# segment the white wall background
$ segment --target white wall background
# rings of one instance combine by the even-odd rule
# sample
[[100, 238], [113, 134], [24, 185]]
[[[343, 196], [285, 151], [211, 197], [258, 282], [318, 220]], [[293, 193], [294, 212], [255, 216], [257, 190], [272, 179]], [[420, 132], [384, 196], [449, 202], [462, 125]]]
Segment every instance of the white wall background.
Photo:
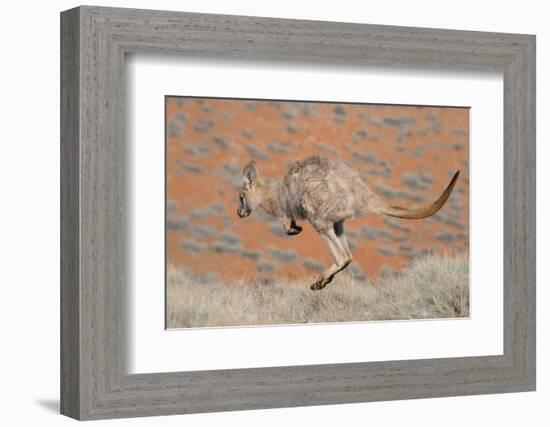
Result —
[[[1, 25], [2, 55], [0, 86], [0, 238], [1, 281], [0, 317], [2, 328], [0, 391], [2, 405], [0, 415], [1, 425], [68, 425], [72, 420], [58, 415], [59, 353], [59, 20], [59, 11], [76, 6], [79, 2], [58, 0], [49, 2], [11, 2], [3, 4]], [[543, 121], [550, 115], [548, 80], [550, 73], [550, 31], [544, 2], [532, 0], [514, 1], [406, 1], [363, 2], [348, 0], [333, 2], [283, 0], [268, 2], [250, 0], [126, 1], [94, 1], [98, 5], [325, 20], [537, 34], [538, 182], [538, 391], [533, 393], [446, 398], [196, 415], [109, 421], [110, 425], [132, 426], [161, 425], [214, 426], [218, 425], [267, 426], [314, 424], [318, 426], [354, 425], [461, 426], [472, 424], [546, 426], [550, 421], [550, 371], [546, 362], [550, 341], [547, 325], [550, 318], [547, 308], [550, 292], [543, 286], [550, 278], [543, 262], [549, 257], [548, 224], [544, 219], [549, 217], [548, 185], [550, 173], [543, 163], [550, 161], [548, 145], [542, 143], [549, 138], [549, 125]]]

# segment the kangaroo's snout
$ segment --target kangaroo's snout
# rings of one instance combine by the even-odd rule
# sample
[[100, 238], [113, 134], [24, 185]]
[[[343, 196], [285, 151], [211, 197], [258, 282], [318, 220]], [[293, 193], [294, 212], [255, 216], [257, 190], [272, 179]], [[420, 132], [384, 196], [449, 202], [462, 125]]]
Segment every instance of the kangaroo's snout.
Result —
[[239, 195], [239, 205], [237, 210], [237, 214], [240, 218], [244, 218], [249, 216], [252, 212], [252, 209], [251, 209], [243, 192], [242, 191]]

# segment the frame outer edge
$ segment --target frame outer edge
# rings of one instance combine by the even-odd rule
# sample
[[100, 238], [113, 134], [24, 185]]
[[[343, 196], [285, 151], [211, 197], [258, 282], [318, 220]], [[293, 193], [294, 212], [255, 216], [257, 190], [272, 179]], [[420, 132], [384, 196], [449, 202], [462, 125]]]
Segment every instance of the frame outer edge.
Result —
[[[502, 36], [506, 40], [495, 48], [499, 53], [481, 62], [480, 69], [508, 69], [509, 102], [505, 104], [505, 113], [517, 115], [505, 129], [508, 133], [505, 166], [512, 176], [505, 176], [505, 195], [510, 201], [508, 241], [511, 245], [507, 252], [509, 280], [505, 326], [514, 330], [505, 336], [505, 360], [497, 357], [478, 362], [478, 369], [464, 375], [455, 368], [441, 372], [462, 381], [438, 388], [444, 394], [434, 393], [430, 385], [407, 377], [410, 383], [392, 386], [396, 372], [384, 361], [384, 377], [365, 375], [356, 379], [370, 382], [351, 385], [339, 376], [340, 370], [333, 367], [334, 376], [324, 373], [322, 384], [310, 384], [318, 368], [305, 367], [296, 384], [289, 384], [284, 397], [263, 389], [266, 379], [249, 372], [222, 371], [184, 375], [172, 374], [173, 386], [165, 375], [151, 374], [121, 378], [124, 362], [116, 338], [120, 333], [120, 313], [114, 313], [122, 284], [116, 274], [119, 268], [108, 255], [120, 253], [122, 247], [104, 245], [119, 232], [124, 213], [116, 203], [119, 188], [99, 198], [97, 192], [113, 181], [122, 182], [124, 176], [113, 172], [112, 161], [121, 159], [120, 147], [112, 147], [124, 133], [113, 123], [106, 128], [97, 124], [110, 123], [110, 113], [121, 113], [123, 109], [110, 89], [121, 90], [120, 68], [113, 69], [124, 46], [118, 46], [118, 51], [108, 50], [135, 37], [141, 38], [134, 46], [171, 53], [185, 51], [170, 40], [191, 24], [210, 35], [203, 21], [208, 16], [208, 25], [217, 25], [220, 18], [226, 26], [231, 19], [271, 26], [284, 19], [249, 18], [82, 6], [62, 13], [61, 124], [61, 229], [62, 233], [61, 296], [62, 327], [61, 332], [61, 375], [62, 413], [78, 419], [92, 419], [330, 404], [471, 394], [534, 390], [535, 366], [534, 302], [535, 298], [534, 251], [534, 212], [535, 108], [535, 58], [534, 37], [513, 34], [467, 33], [473, 43], [488, 52]], [[402, 31], [427, 37], [439, 47], [441, 35], [451, 35], [445, 44], [459, 43], [465, 33], [401, 27]], [[467, 68], [478, 68], [466, 51], [453, 58]], [[292, 378], [301, 370], [291, 369], [265, 369], [265, 376], [284, 372]], [[405, 374], [419, 363], [403, 361], [396, 370]], [[436, 48], [413, 62], [425, 63], [439, 52]], [[296, 401], [288, 400], [302, 388], [307, 394]], [[98, 261], [112, 260], [107, 270], [98, 265]], [[439, 362], [445, 368], [447, 362], [426, 360], [427, 367]], [[166, 27], [160, 25], [151, 32], [152, 24], [165, 24], [164, 18], [170, 21]], [[156, 42], [150, 47], [146, 37], [155, 37]], [[106, 219], [105, 212], [115, 213], [116, 218]], [[193, 389], [181, 386], [193, 379]], [[115, 289], [105, 289], [106, 283], [116, 284]], [[179, 16], [173, 27], [172, 14]], [[318, 23], [325, 29], [335, 25]], [[399, 26], [386, 28], [397, 32]], [[104, 154], [116, 154], [113, 160]], [[292, 56], [290, 51], [279, 55]], [[457, 359], [460, 364], [469, 361]]]
[[61, 52], [60, 75], [61, 79], [60, 92], [60, 116], [61, 120], [60, 137], [60, 163], [61, 167], [60, 180], [61, 193], [60, 204], [60, 228], [61, 232], [60, 251], [60, 274], [61, 282], [60, 305], [61, 316], [60, 331], [60, 413], [79, 420], [81, 413], [80, 361], [80, 269], [79, 230], [80, 226], [79, 203], [79, 187], [80, 163], [79, 159], [80, 137], [80, 13], [78, 8], [62, 12], [60, 16], [61, 25], [60, 40]]
[[518, 264], [526, 270], [519, 269], [524, 275], [523, 295], [521, 295], [523, 329], [524, 349], [519, 348], [515, 351], [523, 351], [523, 369], [527, 390], [536, 391], [536, 385], [536, 36], [527, 36], [525, 46], [520, 57], [522, 67], [518, 77], [518, 84], [522, 84], [525, 92], [522, 99], [521, 108], [523, 120], [519, 130], [522, 137], [518, 142], [521, 147], [520, 152], [522, 156], [518, 162], [523, 179], [521, 190], [524, 196], [522, 215], [524, 221], [518, 234], [524, 245], [523, 262]]
[[523, 42], [504, 72], [504, 136], [505, 140], [504, 151], [504, 231], [504, 273], [504, 352], [512, 366], [511, 380], [515, 382], [518, 391], [532, 391], [536, 389], [536, 219], [535, 171], [536, 163], [536, 132], [535, 111], [536, 95], [535, 36], [523, 36]]
[[536, 366], [537, 353], [536, 312], [536, 256], [537, 252], [536, 239], [537, 239], [536, 228], [536, 130], [536, 35], [529, 36], [530, 43], [528, 43], [528, 64], [527, 77], [529, 86], [528, 89], [528, 98], [527, 102], [528, 114], [527, 120], [528, 138], [530, 149], [529, 160], [531, 168], [530, 180], [527, 186], [531, 191], [530, 202], [528, 209], [532, 212], [528, 217], [529, 225], [528, 231], [531, 235], [531, 240], [528, 240], [530, 246], [531, 278], [528, 285], [530, 293], [528, 299], [527, 306], [531, 308], [527, 328], [528, 332], [528, 346], [531, 352], [528, 358], [527, 368], [528, 382], [532, 391], [537, 391]]

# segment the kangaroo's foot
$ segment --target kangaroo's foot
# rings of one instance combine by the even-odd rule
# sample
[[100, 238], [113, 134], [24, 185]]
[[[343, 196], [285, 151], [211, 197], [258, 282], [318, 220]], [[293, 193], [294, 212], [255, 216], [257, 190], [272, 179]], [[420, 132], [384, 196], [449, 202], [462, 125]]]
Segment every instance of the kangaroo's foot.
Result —
[[292, 226], [287, 229], [285, 229], [285, 233], [290, 236], [296, 235], [300, 233], [302, 231], [302, 227], [298, 225], [294, 224]]
[[291, 236], [299, 234], [302, 230], [301, 226], [297, 225], [295, 220], [287, 217], [283, 217], [282, 219], [282, 223], [284, 230], [287, 235]]
[[321, 275], [310, 287], [311, 290], [320, 290], [324, 288], [327, 284], [331, 282], [334, 276], [333, 276], [326, 278], [322, 276]]
[[332, 281], [336, 274], [345, 268], [351, 263], [352, 259], [347, 259], [340, 265], [336, 264], [329, 268], [330, 274], [326, 276], [322, 274], [310, 287], [311, 290], [321, 290]]

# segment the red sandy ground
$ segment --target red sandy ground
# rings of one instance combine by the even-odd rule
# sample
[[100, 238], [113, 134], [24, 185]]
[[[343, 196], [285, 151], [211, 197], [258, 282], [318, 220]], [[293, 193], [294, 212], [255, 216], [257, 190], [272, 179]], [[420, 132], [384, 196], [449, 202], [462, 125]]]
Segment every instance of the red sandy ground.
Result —
[[[356, 276], [372, 276], [382, 272], [399, 270], [425, 250], [440, 252], [467, 249], [469, 234], [469, 109], [463, 108], [280, 102], [167, 97], [167, 152], [167, 264], [176, 268], [183, 268], [200, 276], [213, 273], [224, 282], [268, 276], [289, 279], [313, 275], [314, 271], [303, 263], [307, 259], [327, 265], [331, 262], [329, 250], [307, 222], [301, 235], [291, 237], [276, 235], [276, 224], [264, 216], [239, 219], [236, 215], [240, 169], [251, 159], [255, 159], [262, 177], [273, 178], [284, 175], [288, 162], [315, 154], [338, 158], [347, 162], [362, 174], [373, 189], [387, 188], [394, 192], [385, 198], [393, 204], [412, 207], [428, 204], [440, 194], [456, 170], [461, 170], [461, 175], [450, 200], [437, 216], [423, 220], [395, 220], [373, 215], [345, 222], [346, 233], [350, 232]], [[409, 174], [428, 177], [418, 185], [406, 184]], [[193, 210], [213, 208], [208, 215], [192, 215]], [[221, 246], [214, 246], [224, 234], [232, 237]], [[378, 234], [375, 238], [369, 238], [364, 226]], [[256, 260], [242, 255], [256, 251]], [[274, 255], [274, 250], [283, 251], [287, 258]], [[201, 233], [201, 225], [206, 227], [207, 233]]]

